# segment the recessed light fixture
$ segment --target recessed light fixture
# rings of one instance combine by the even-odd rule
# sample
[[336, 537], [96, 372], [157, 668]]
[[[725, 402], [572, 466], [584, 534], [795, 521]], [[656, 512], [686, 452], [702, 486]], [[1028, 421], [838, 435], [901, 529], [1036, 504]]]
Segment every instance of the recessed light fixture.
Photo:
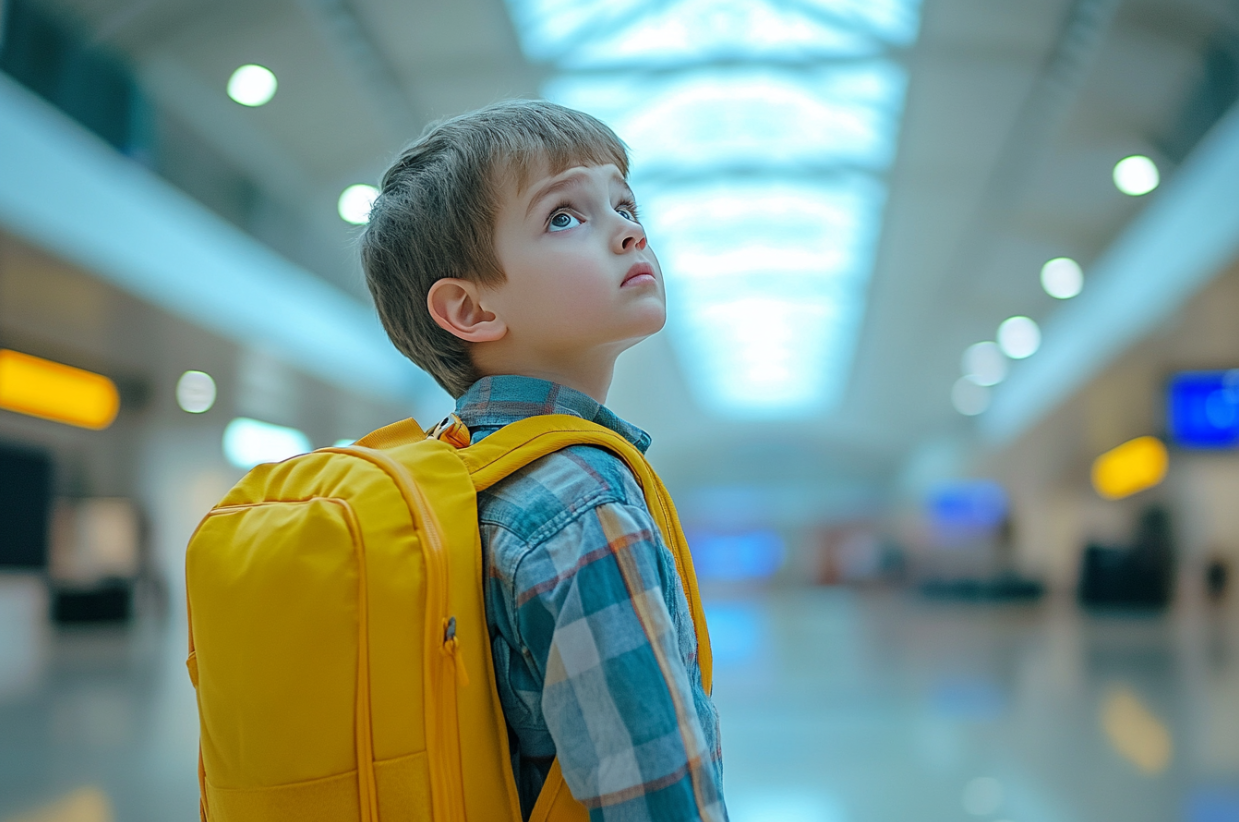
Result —
[[263, 65], [248, 64], [235, 69], [227, 84], [227, 92], [230, 98], [241, 105], [256, 107], [264, 105], [270, 101], [277, 91], [278, 83], [274, 73]]
[[961, 365], [964, 376], [980, 386], [991, 386], [999, 383], [1005, 378], [1007, 371], [1007, 363], [1006, 358], [996, 343], [991, 341], [987, 341], [974, 344], [966, 349], [962, 358]]
[[370, 210], [379, 192], [374, 186], [365, 184], [353, 184], [344, 189], [338, 200], [337, 207], [339, 216], [348, 223], [356, 225], [362, 225], [368, 223]]
[[1041, 340], [1040, 330], [1036, 323], [1030, 318], [1023, 316], [1017, 316], [1006, 319], [999, 327], [997, 337], [999, 346], [1004, 354], [1013, 359], [1022, 359], [1030, 356], [1038, 350]]
[[201, 371], [192, 370], [184, 372], [178, 381], [176, 388], [176, 396], [178, 404], [187, 413], [201, 414], [213, 407], [217, 394], [215, 382], [210, 375]]
[[990, 389], [977, 383], [965, 375], [955, 382], [951, 392], [951, 397], [953, 405], [958, 412], [966, 416], [975, 416], [985, 411], [988, 407], [990, 400]]
[[1147, 156], [1139, 155], [1133, 155], [1120, 160], [1115, 166], [1113, 172], [1113, 179], [1116, 186], [1121, 192], [1133, 196], [1141, 196], [1153, 190], [1159, 185], [1160, 177], [1156, 164]]
[[1083, 286], [1083, 273], [1079, 264], [1072, 259], [1065, 257], [1060, 257], [1047, 261], [1041, 271], [1041, 283], [1047, 294], [1058, 299], [1068, 299], [1078, 295], [1081, 291]]

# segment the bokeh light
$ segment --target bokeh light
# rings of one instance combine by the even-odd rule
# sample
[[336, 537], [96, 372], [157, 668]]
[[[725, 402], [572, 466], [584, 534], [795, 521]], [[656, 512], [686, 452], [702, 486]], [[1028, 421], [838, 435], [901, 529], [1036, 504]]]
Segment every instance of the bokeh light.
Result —
[[1083, 290], [1083, 272], [1080, 266], [1075, 260], [1065, 257], [1060, 257], [1049, 260], [1041, 269], [1041, 283], [1047, 294], [1058, 299], [1069, 299], [1076, 296]]
[[365, 184], [353, 184], [344, 189], [337, 202], [337, 208], [339, 216], [348, 223], [356, 225], [366, 224], [369, 220], [369, 214], [374, 202], [378, 195], [378, 190], [373, 186]]
[[298, 429], [277, 425], [249, 418], [240, 417], [231, 421], [226, 428], [223, 437], [224, 454], [231, 465], [247, 470], [261, 463], [280, 461], [311, 450], [311, 445], [307, 436]]
[[1133, 155], [1120, 160], [1115, 166], [1113, 172], [1114, 185], [1123, 193], [1132, 196], [1141, 196], [1152, 191], [1159, 185], [1160, 177], [1156, 164], [1147, 156], [1139, 155]]
[[997, 337], [999, 346], [1005, 355], [1013, 359], [1022, 359], [1030, 356], [1036, 352], [1040, 346], [1041, 336], [1038, 325], [1030, 318], [1023, 316], [1014, 316], [1004, 321], [999, 327]]
[[1007, 375], [1007, 359], [997, 344], [991, 341], [985, 341], [973, 345], [966, 349], [962, 358], [961, 365], [964, 376], [981, 386], [991, 386], [1000, 383]]
[[248, 64], [235, 69], [227, 84], [227, 92], [229, 97], [236, 102], [247, 107], [257, 107], [267, 104], [274, 96], [278, 87], [278, 82], [273, 72], [264, 66], [253, 64]]
[[0, 408], [61, 423], [96, 430], [106, 429], [114, 420], [120, 408], [119, 392], [112, 380], [102, 375], [13, 350], [0, 350]]
[[199, 414], [209, 410], [214, 404], [217, 394], [216, 384], [210, 375], [201, 371], [191, 370], [184, 372], [178, 381], [176, 388], [176, 398], [179, 406], [188, 413]]
[[1151, 436], [1144, 436], [1127, 442], [1099, 456], [1094, 462], [1092, 469], [1092, 484], [1100, 495], [1109, 499], [1120, 499], [1157, 485], [1164, 479], [1168, 468], [1168, 452], [1161, 440]]
[[954, 385], [951, 392], [952, 404], [958, 412], [966, 416], [974, 416], [982, 413], [988, 408], [990, 400], [990, 390], [986, 387], [978, 384], [968, 377], [961, 377]]

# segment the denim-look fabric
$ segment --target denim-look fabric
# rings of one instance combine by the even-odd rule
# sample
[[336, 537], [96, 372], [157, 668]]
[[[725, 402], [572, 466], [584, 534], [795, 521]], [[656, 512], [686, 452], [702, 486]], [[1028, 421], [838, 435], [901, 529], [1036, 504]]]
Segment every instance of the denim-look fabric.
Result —
[[[599, 447], [573, 446], [542, 458], [478, 496], [486, 585], [486, 609], [499, 692], [509, 728], [513, 762], [524, 816], [527, 820], [556, 754], [571, 793], [589, 809], [592, 822], [636, 822], [640, 820], [725, 820], [717, 713], [702, 684], [692, 619], [671, 553], [664, 544], [632, 474], [620, 458]], [[570, 414], [608, 426], [645, 452], [650, 438], [583, 393], [545, 381], [515, 375], [480, 379], [457, 403], [457, 413], [476, 441], [514, 421], [542, 414]]]

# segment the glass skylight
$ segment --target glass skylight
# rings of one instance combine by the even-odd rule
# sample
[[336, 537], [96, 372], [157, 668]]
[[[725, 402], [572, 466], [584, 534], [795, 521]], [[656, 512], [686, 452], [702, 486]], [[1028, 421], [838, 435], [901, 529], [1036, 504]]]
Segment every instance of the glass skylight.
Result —
[[907, 79], [895, 53], [915, 40], [920, 0], [507, 0], [527, 57], [558, 70], [542, 88], [545, 98], [592, 113], [612, 126], [632, 149], [631, 177], [647, 229], [667, 277], [670, 333], [695, 394], [706, 408], [728, 416], [769, 418], [818, 414], [839, 399], [846, 382], [863, 313], [886, 193], [883, 176], [893, 160]]
[[771, 58], [785, 60], [871, 56], [914, 41], [918, 25], [919, 2], [912, 0], [636, 0], [508, 0], [525, 52], [532, 60], [551, 63], [566, 70], [613, 68], [630, 69], [673, 66], [702, 60]]

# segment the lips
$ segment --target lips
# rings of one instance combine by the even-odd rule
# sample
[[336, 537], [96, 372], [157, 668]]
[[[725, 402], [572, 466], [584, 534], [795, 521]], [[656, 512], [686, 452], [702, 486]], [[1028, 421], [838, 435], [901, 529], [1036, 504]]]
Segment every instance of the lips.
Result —
[[621, 287], [632, 285], [636, 285], [655, 281], [654, 270], [651, 264], [644, 262], [640, 262], [635, 264], [630, 268], [621, 284]]

